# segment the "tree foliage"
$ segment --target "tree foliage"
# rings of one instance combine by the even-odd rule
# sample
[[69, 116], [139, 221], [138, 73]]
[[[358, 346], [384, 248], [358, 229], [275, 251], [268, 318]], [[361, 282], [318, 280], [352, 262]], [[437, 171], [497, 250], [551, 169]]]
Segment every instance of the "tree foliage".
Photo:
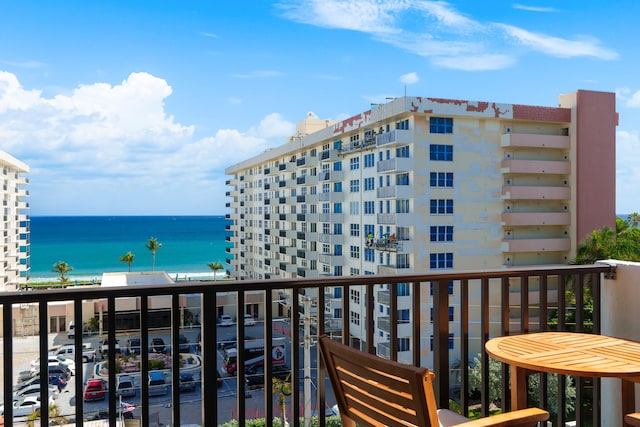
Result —
[[604, 227], [599, 230], [595, 230], [579, 243], [577, 250], [576, 257], [572, 264], [591, 264], [599, 260], [610, 259], [614, 259], [628, 261], [640, 261], [640, 230], [638, 226], [637, 220], [640, 220], [640, 216], [632, 223], [620, 218], [616, 218], [616, 229], [615, 231], [608, 227]]
[[132, 262], [133, 263], [134, 262], [135, 254], [134, 254], [130, 251], [120, 257], [120, 262], [124, 262], [127, 263], [128, 267], [128, 271], [130, 272]]
[[222, 263], [218, 261], [217, 261], [215, 262], [208, 263], [208, 267], [214, 272], [214, 281], [217, 280], [217, 271], [225, 269]]
[[[501, 395], [500, 397], [502, 379], [501, 370], [501, 362], [489, 357], [489, 401], [501, 407]], [[559, 396], [558, 375], [552, 374], [548, 374], [547, 379], [547, 410], [555, 415], [558, 411]], [[479, 391], [482, 389], [482, 365], [481, 356], [479, 353], [474, 359], [469, 369], [469, 384], [471, 389]], [[536, 374], [528, 376], [528, 391], [529, 397], [535, 406], [545, 406], [539, 402], [540, 380], [541, 374]], [[564, 394], [565, 400], [565, 415], [571, 415], [575, 408], [575, 404], [576, 390], [568, 376], [565, 386]]]
[[68, 281], [66, 274], [72, 271], [74, 269], [67, 262], [63, 261], [56, 262], [58, 263], [53, 264], [53, 268], [51, 271], [59, 274], [60, 281], [64, 283]]
[[152, 236], [145, 245], [146, 248], [149, 249], [152, 255], [152, 271], [156, 270], [155, 269], [155, 258], [157, 250], [161, 248], [163, 244], [159, 242], [158, 239]]

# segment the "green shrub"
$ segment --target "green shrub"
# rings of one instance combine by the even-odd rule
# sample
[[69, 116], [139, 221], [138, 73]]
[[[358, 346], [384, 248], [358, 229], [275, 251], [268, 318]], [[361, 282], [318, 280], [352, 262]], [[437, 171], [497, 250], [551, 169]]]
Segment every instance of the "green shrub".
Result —
[[[327, 416], [325, 419], [325, 427], [342, 427], [341, 421], [339, 416]], [[255, 419], [249, 419], [245, 420], [244, 426], [249, 427], [264, 427], [266, 423], [264, 418], [259, 418]], [[218, 425], [218, 427], [240, 427], [237, 420], [232, 420], [226, 423]], [[281, 418], [273, 418], [273, 427], [282, 427]], [[319, 427], [317, 417], [311, 417], [311, 427]], [[304, 425], [304, 419], [300, 417], [300, 425]]]

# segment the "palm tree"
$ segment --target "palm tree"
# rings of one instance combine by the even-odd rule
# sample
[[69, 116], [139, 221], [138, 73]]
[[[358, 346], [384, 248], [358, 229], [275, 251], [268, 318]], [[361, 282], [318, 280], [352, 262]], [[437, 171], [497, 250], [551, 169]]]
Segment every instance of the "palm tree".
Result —
[[159, 242], [156, 238], [152, 236], [146, 244], [145, 243], [146, 248], [150, 250], [152, 255], [152, 271], [154, 271], [155, 267], [155, 257], [157, 250], [161, 248], [163, 244]]
[[217, 280], [217, 276], [216, 272], [224, 269], [224, 266], [218, 261], [214, 262], [208, 263], [208, 267], [212, 270], [214, 271], [214, 281]]
[[120, 257], [120, 262], [124, 262], [128, 264], [128, 270], [130, 273], [130, 268], [132, 263], [133, 263], [135, 255], [130, 251]]
[[59, 261], [59, 262], [54, 264], [52, 269], [51, 272], [53, 272], [58, 273], [60, 277], [60, 281], [64, 283], [68, 281], [67, 277], [65, 277], [66, 274], [73, 270], [73, 267], [69, 266], [67, 262], [63, 261]]
[[638, 224], [640, 223], [640, 214], [636, 212], [634, 212], [630, 214], [627, 219], [630, 224], [631, 228], [638, 228]]

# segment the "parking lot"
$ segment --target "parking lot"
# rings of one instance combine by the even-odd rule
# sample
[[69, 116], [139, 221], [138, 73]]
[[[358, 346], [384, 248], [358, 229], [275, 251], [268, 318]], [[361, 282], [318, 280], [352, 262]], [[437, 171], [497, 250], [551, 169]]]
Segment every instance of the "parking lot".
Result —
[[[224, 355], [222, 350], [217, 348], [218, 371], [223, 375], [218, 390], [218, 402], [219, 424], [237, 417], [237, 377], [227, 377], [221, 366]], [[180, 394], [181, 416], [183, 423], [201, 424], [201, 389], [200, 382], [196, 381], [195, 387], [186, 389]], [[38, 357], [38, 339], [33, 337], [15, 338], [14, 347], [21, 350], [14, 355], [14, 379], [20, 371], [28, 369], [32, 360]], [[171, 419], [171, 386], [169, 382], [166, 394], [149, 397], [149, 411], [152, 425], [166, 425]], [[75, 392], [75, 382], [81, 369], [77, 366], [77, 374], [71, 378], [66, 386], [55, 400], [61, 414], [71, 421], [75, 418], [76, 397]], [[243, 386], [246, 399], [245, 403], [248, 417], [260, 417], [264, 412], [264, 394], [261, 386], [253, 384], [250, 389]], [[107, 417], [108, 404], [106, 400], [84, 401], [84, 419], [89, 420]], [[121, 398], [124, 403], [133, 405], [134, 409], [132, 413], [135, 418], [140, 418], [140, 390], [138, 385], [134, 396]], [[228, 341], [235, 337], [236, 330], [234, 326], [218, 326], [217, 334], [219, 342]], [[189, 341], [190, 350], [194, 352], [199, 351], [195, 343], [200, 328], [193, 328], [180, 331]], [[262, 337], [263, 327], [261, 321], [245, 327], [246, 334], [258, 339]], [[71, 342], [65, 334], [50, 334], [49, 339], [49, 347], [67, 344]], [[94, 376], [95, 364], [101, 361], [99, 356], [98, 361], [83, 363], [81, 370], [85, 381]], [[100, 336], [84, 337], [83, 341], [90, 343], [95, 348], [99, 348]], [[127, 340], [133, 335], [117, 334], [123, 350]], [[170, 342], [169, 333], [156, 333], [152, 337], [162, 337], [165, 343]], [[287, 362], [290, 356], [289, 344], [287, 344]], [[314, 360], [311, 366], [316, 366]]]

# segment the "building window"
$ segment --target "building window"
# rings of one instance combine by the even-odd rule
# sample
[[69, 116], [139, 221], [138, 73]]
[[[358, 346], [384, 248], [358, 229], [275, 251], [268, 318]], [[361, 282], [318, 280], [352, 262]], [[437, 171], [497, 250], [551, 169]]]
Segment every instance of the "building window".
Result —
[[355, 157], [350, 159], [350, 170], [358, 170], [359, 168], [359, 157]]
[[370, 262], [375, 262], [375, 252], [373, 249], [367, 248], [366, 247], [364, 254], [365, 261]]
[[349, 201], [349, 210], [351, 215], [359, 215], [359, 202], [355, 201], [351, 201], [350, 203]]
[[358, 246], [353, 245], [351, 246], [350, 247], [350, 257], [354, 259], [359, 259], [360, 257], [360, 247]]
[[334, 208], [333, 213], [337, 214], [341, 214], [343, 212], [342, 209], [342, 203], [338, 202], [336, 203], [334, 203]]
[[448, 215], [453, 214], [453, 199], [430, 199], [430, 213], [433, 215]]
[[401, 200], [396, 200], [396, 213], [409, 213], [410, 211], [410, 204], [408, 199], [399, 199]]
[[396, 148], [396, 157], [401, 158], [409, 158], [410, 156], [409, 146], [402, 146], [404, 147], [400, 147]]
[[322, 223], [322, 233], [325, 234], [330, 234], [330, 223]]
[[341, 171], [342, 169], [342, 162], [340, 161], [335, 161], [333, 165], [333, 170], [336, 171]]
[[375, 188], [375, 179], [372, 177], [368, 178], [365, 178], [364, 181], [364, 191], [373, 191]]
[[356, 304], [360, 304], [360, 293], [359, 291], [354, 289], [350, 289], [350, 300]]
[[341, 244], [338, 244], [334, 245], [334, 255], [339, 256], [341, 256], [343, 253], [342, 246]]
[[395, 127], [396, 129], [407, 130], [409, 129], [409, 121], [410, 120], [406, 119], [404, 120], [403, 120], [396, 122]]
[[360, 270], [357, 268], [351, 267], [350, 270], [350, 276], [356, 276], [360, 275]]
[[342, 223], [334, 223], [334, 235], [342, 235]]
[[356, 325], [360, 325], [360, 314], [354, 311], [350, 311], [350, 320], [352, 324]]
[[430, 117], [430, 133], [441, 134], [449, 134], [453, 132], [453, 118], [437, 117]]
[[330, 203], [323, 203], [322, 206], [322, 213], [325, 214], [329, 214], [330, 212]]
[[350, 192], [354, 193], [355, 192], [359, 192], [360, 190], [360, 182], [357, 178], [356, 180], [350, 180]]
[[329, 193], [331, 189], [330, 184], [331, 183], [323, 183], [322, 186], [322, 193]]
[[325, 254], [330, 254], [330, 245], [327, 243], [323, 243], [322, 246], [322, 253]]
[[336, 319], [341, 319], [342, 317], [342, 309], [336, 308], [335, 307], [333, 314], [333, 318]]
[[453, 187], [453, 173], [449, 172], [430, 172], [430, 187]]
[[449, 242], [453, 241], [453, 226], [430, 226], [430, 242]]
[[373, 167], [375, 164], [375, 157], [373, 153], [369, 153], [364, 155], [364, 167], [366, 168]]
[[337, 277], [338, 276], [342, 276], [342, 266], [334, 266], [334, 269], [333, 276]]
[[437, 144], [430, 144], [430, 160], [435, 161], [453, 161], [453, 145]]
[[434, 253], [430, 254], [430, 269], [453, 269], [453, 253], [448, 252], [446, 253]]
[[365, 215], [368, 215], [375, 214], [375, 202], [373, 201], [365, 201], [364, 204], [364, 211]]
[[399, 352], [410, 351], [410, 339], [408, 338], [399, 338], [397, 339], [398, 347], [397, 345], [398, 349]]
[[350, 234], [351, 236], [358, 237], [360, 234], [360, 224], [355, 223], [351, 223], [353, 224], [350, 224]]
[[342, 192], [342, 182], [334, 182], [334, 192]]
[[401, 174], [397, 174], [396, 177], [396, 185], [409, 185], [409, 174], [407, 173], [403, 173]]

